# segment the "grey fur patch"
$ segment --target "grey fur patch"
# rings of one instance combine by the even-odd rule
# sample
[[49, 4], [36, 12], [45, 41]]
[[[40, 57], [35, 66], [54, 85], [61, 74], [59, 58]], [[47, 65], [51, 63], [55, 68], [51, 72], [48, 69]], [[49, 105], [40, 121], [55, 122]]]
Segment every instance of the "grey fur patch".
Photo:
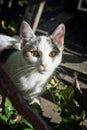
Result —
[[19, 51], [18, 49], [14, 48], [7, 48], [3, 50], [0, 54], [0, 63], [2, 64], [6, 63], [6, 62], [11, 55], [16, 52]]

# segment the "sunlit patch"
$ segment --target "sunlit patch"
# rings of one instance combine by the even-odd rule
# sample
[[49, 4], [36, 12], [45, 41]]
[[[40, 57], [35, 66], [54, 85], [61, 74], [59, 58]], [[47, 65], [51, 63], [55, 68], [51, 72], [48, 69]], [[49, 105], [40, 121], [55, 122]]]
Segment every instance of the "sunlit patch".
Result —
[[2, 96], [0, 94], [0, 114], [2, 111]]
[[54, 77], [52, 77], [49, 82], [52, 86], [55, 86], [57, 82], [56, 81]]
[[21, 119], [22, 119], [21, 115], [17, 114], [14, 114], [14, 120], [16, 123], [20, 123]]

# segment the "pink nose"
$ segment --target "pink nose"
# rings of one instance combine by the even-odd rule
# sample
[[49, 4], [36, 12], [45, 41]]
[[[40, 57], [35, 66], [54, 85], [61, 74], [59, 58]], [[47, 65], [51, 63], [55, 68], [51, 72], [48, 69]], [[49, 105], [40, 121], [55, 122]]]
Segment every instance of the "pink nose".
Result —
[[45, 64], [41, 64], [41, 67], [45, 69], [46, 69], [47, 65]]

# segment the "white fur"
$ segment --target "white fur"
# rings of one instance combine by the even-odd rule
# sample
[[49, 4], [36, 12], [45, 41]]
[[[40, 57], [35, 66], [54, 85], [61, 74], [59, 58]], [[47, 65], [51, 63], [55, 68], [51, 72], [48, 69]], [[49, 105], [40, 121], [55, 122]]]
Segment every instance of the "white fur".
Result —
[[[24, 57], [23, 53], [23, 49], [28, 47], [28, 44], [30, 45], [30, 43], [26, 43], [26, 46], [23, 47], [21, 51], [19, 48], [19, 51], [11, 55], [7, 61], [3, 66], [3, 67], [9, 75], [19, 91], [23, 94], [24, 98], [28, 100], [28, 101], [33, 103], [36, 99], [46, 88], [46, 84], [48, 81], [50, 77], [60, 63], [62, 58], [62, 49], [60, 49], [60, 53], [54, 58], [50, 57], [49, 54], [52, 50], [52, 44], [49, 37], [45, 36], [39, 36], [40, 39], [40, 43], [36, 42], [37, 43], [31, 43], [34, 44], [35, 48], [38, 48], [38, 50], [40, 57], [34, 57], [29, 54], [29, 56], [28, 57]], [[0, 48], [2, 49], [9, 45], [10, 44], [11, 44], [13, 43], [11, 42], [16, 40], [10, 37], [1, 35], [0, 38]], [[45, 71], [42, 67], [41, 64], [45, 64], [47, 65], [45, 69]], [[49, 43], [47, 42], [50, 41]], [[19, 43], [18, 41], [17, 43]], [[27, 36], [28, 38], [28, 35]]]
[[20, 44], [16, 39], [2, 34], [1, 36], [0, 34], [0, 50], [1, 50], [7, 47], [8, 46], [12, 46], [12, 44], [15, 48], [20, 49]]

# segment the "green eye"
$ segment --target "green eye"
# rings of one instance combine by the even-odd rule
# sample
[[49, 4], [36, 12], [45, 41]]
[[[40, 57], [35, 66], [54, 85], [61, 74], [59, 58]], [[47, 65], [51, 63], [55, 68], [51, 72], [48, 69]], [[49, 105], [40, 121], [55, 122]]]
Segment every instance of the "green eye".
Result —
[[57, 52], [55, 51], [51, 51], [53, 52], [50, 52], [49, 56], [51, 57], [55, 57], [57, 54]]
[[39, 55], [38, 51], [30, 51], [31, 55], [34, 57], [39, 57]]

